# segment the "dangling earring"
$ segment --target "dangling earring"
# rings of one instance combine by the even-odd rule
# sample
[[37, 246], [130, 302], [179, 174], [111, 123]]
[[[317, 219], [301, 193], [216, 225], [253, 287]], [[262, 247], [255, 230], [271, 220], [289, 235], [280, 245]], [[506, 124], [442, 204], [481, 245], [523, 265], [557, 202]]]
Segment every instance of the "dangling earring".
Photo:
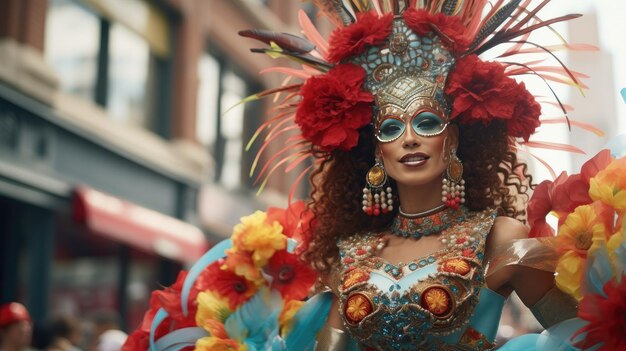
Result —
[[384, 186], [387, 181], [387, 176], [384, 167], [380, 161], [381, 160], [376, 159], [375, 163], [366, 174], [366, 182], [367, 186], [363, 189], [363, 195], [362, 208], [365, 213], [369, 215], [377, 216], [383, 213], [387, 213], [393, 210], [392, 188], [388, 186], [384, 190]]
[[461, 160], [457, 157], [455, 149], [451, 149], [450, 157], [445, 175], [442, 181], [442, 200], [447, 207], [458, 209], [459, 205], [465, 203], [465, 182], [462, 178], [463, 170], [463, 166]]

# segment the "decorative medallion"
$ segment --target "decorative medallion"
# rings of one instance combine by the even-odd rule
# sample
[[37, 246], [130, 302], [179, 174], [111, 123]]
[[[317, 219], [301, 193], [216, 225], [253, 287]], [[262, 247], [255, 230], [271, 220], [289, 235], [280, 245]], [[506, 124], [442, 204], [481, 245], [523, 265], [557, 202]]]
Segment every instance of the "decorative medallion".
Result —
[[368, 185], [369, 185], [376, 188], [381, 186], [385, 183], [386, 177], [384, 170], [380, 165], [376, 164], [372, 167], [371, 167], [367, 174], [367, 179]]
[[353, 325], [357, 324], [361, 321], [367, 316], [373, 312], [373, 305], [368, 296], [362, 293], [352, 293], [348, 298], [345, 303], [344, 312], [347, 322]]
[[375, 81], [380, 82], [384, 80], [393, 74], [395, 67], [394, 65], [390, 64], [381, 64], [375, 69], [374, 70], [372, 74], [372, 77]]
[[447, 170], [447, 174], [455, 183], [459, 183], [462, 178], [463, 170], [463, 166], [461, 162], [456, 155], [452, 155], [452, 159], [449, 164]]
[[432, 313], [435, 317], [442, 318], [446, 318], [453, 312], [454, 302], [450, 293], [443, 285], [433, 285], [422, 292], [420, 304], [422, 307]]
[[390, 41], [389, 47], [391, 51], [392, 52], [397, 55], [401, 55], [405, 53], [408, 47], [409, 43], [407, 38], [405, 34], [400, 32], [396, 32], [391, 36]]
[[357, 269], [352, 270], [344, 275], [343, 285], [343, 289], [346, 290], [355, 285], [362, 282], [368, 281], [370, 276], [369, 271], [362, 269]]
[[455, 273], [460, 275], [464, 275], [468, 274], [471, 270], [470, 264], [466, 260], [458, 258], [453, 258], [442, 262], [441, 266], [441, 270], [445, 272]]

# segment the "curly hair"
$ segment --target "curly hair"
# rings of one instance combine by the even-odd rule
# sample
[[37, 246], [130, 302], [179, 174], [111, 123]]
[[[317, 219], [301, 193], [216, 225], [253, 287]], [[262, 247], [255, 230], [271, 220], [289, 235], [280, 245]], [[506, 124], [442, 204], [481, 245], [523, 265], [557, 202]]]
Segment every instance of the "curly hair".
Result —
[[[303, 259], [312, 263], [315, 268], [323, 273], [327, 273], [338, 256], [337, 240], [358, 233], [384, 230], [390, 223], [397, 211], [397, 205], [393, 212], [374, 217], [366, 215], [362, 210], [362, 190], [365, 186], [365, 175], [373, 164], [376, 143], [372, 127], [368, 126], [360, 129], [359, 144], [350, 151], [335, 150], [330, 153], [313, 152], [317, 157], [324, 158], [311, 175], [312, 190], [310, 207], [316, 219], [308, 249], [303, 255]], [[527, 191], [532, 185], [532, 177], [528, 174], [527, 165], [519, 160], [510, 147], [511, 141], [506, 132], [506, 123], [495, 121], [489, 124], [459, 125], [459, 143], [457, 154], [463, 163], [466, 192], [466, 205], [470, 210], [477, 211], [492, 207], [501, 209], [504, 215], [525, 221], [524, 205], [528, 198]], [[391, 179], [391, 188], [397, 188]]]

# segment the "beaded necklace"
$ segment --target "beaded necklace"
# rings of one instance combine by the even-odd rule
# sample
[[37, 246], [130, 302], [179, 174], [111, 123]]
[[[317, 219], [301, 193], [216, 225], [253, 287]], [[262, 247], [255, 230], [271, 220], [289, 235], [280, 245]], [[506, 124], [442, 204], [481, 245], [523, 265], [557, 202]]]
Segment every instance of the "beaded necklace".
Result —
[[421, 216], [410, 215], [410, 217], [405, 215], [399, 214], [394, 218], [389, 229], [390, 233], [396, 236], [407, 238], [419, 239], [423, 236], [427, 236], [437, 234], [447, 229], [451, 226], [462, 221], [466, 218], [468, 210], [464, 207], [460, 207], [457, 209], [451, 208], [447, 208], [432, 214]]

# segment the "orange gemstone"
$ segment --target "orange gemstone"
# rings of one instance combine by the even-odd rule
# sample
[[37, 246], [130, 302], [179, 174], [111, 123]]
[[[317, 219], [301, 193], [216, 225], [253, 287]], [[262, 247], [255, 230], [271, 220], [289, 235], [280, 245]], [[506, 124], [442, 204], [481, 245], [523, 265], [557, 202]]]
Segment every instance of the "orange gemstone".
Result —
[[442, 287], [436, 286], [428, 288], [423, 292], [422, 297], [420, 304], [423, 308], [429, 311], [436, 316], [444, 316], [448, 314], [452, 308], [452, 302], [451, 297], [448, 291]]
[[343, 288], [344, 290], [349, 288], [358, 283], [366, 281], [369, 279], [369, 273], [366, 271], [359, 269], [354, 269], [344, 275]]
[[442, 263], [442, 270], [446, 272], [457, 273], [455, 274], [464, 275], [470, 272], [471, 268], [470, 264], [465, 260], [457, 258], [447, 260]]
[[345, 304], [344, 311], [345, 316], [348, 322], [352, 324], [357, 324], [367, 316], [372, 313], [373, 309], [372, 304], [367, 296], [361, 293], [354, 293], [347, 299]]

